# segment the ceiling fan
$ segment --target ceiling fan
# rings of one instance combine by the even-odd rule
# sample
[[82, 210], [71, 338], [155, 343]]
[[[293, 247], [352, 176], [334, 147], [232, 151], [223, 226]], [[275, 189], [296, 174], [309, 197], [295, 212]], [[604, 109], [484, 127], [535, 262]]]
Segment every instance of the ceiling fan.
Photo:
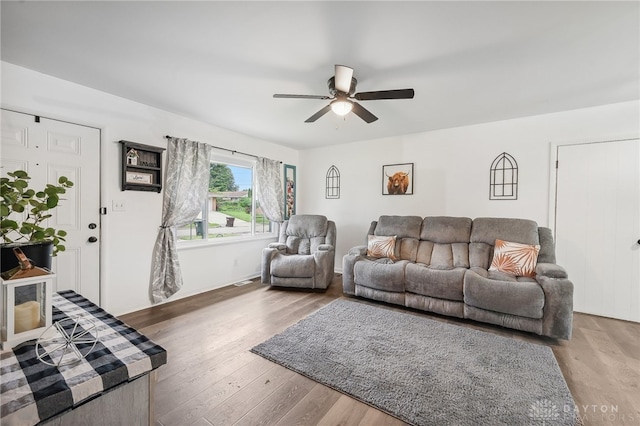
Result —
[[329, 104], [304, 121], [311, 124], [331, 110], [338, 115], [343, 116], [352, 111], [367, 123], [371, 123], [379, 119], [365, 108], [358, 103], [352, 100], [362, 101], [388, 99], [412, 99], [414, 96], [414, 89], [386, 90], [355, 93], [357, 81], [353, 76], [353, 69], [349, 67], [341, 65], [335, 65], [335, 75], [328, 80], [329, 92], [331, 96], [315, 95], [273, 94], [274, 98], [318, 99], [323, 100], [332, 100]]

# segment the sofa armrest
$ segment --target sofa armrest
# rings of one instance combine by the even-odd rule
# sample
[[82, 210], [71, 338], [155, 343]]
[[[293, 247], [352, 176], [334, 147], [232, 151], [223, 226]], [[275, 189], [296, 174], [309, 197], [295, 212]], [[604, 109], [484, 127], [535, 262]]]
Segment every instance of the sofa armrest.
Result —
[[359, 256], [366, 256], [367, 252], [367, 246], [356, 246], [349, 249], [348, 254], [348, 255]]
[[[277, 248], [271, 247], [267, 247], [262, 250], [261, 273], [261, 282], [264, 284], [270, 284], [270, 274], [271, 276], [270, 270], [271, 262], [273, 258], [276, 254], [281, 252]], [[276, 242], [271, 244], [277, 244]]]
[[278, 242], [268, 243], [268, 248], [272, 249], [276, 249], [281, 252], [286, 252], [286, 244]]
[[335, 256], [335, 251], [332, 245], [328, 244], [321, 244], [316, 251], [312, 254], [315, 261], [314, 284], [314, 288], [327, 288], [334, 276]]
[[552, 263], [538, 263], [535, 270], [536, 276], [544, 276], [546, 277], [560, 279], [564, 278], [568, 278], [568, 274], [564, 268], [556, 264]]
[[574, 287], [572, 282], [565, 278], [552, 278], [544, 276], [537, 276], [536, 278], [542, 289], [545, 295], [545, 303], [543, 309], [543, 315], [542, 334], [550, 337], [570, 340], [572, 333], [573, 307], [573, 293]]
[[364, 257], [357, 254], [351, 254], [353, 249], [351, 249], [348, 254], [344, 255], [342, 264], [343, 266], [342, 274], [343, 292], [344, 294], [355, 295], [355, 282], [354, 280], [355, 276], [354, 274], [355, 264], [359, 261], [364, 259]]

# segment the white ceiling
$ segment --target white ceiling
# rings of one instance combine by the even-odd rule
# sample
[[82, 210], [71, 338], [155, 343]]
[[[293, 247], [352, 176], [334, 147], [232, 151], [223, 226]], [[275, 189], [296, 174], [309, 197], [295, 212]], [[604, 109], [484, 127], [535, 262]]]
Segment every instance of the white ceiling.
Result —
[[[1, 60], [232, 130], [299, 149], [473, 124], [640, 99], [640, 2], [397, 2], [310, 2], [178, 1], [108, 2], [90, 1], [2, 2], [1, 7]], [[328, 94], [326, 80], [333, 75], [334, 63], [354, 67], [359, 91], [414, 88], [417, 95], [411, 100], [380, 100], [361, 103], [380, 119], [369, 125], [352, 114], [340, 119], [331, 112], [312, 124], [303, 121], [327, 104], [327, 100], [273, 99], [273, 93]]]

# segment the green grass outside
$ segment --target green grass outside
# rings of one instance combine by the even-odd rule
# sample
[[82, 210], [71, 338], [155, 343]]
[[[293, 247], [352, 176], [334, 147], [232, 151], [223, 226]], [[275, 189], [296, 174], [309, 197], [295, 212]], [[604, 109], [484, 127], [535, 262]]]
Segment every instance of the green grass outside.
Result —
[[[249, 222], [251, 221], [251, 214], [246, 212], [242, 210], [230, 209], [220, 209], [220, 212], [226, 215], [237, 218], [244, 221]], [[256, 215], [256, 224], [262, 224], [269, 225], [269, 220], [265, 217], [261, 215]]]

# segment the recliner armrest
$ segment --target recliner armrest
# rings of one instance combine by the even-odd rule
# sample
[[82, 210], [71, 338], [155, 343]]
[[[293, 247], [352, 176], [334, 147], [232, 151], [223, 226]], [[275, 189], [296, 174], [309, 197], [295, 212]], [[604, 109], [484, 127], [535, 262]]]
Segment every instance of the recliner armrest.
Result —
[[273, 242], [268, 244], [268, 248], [276, 249], [281, 252], [285, 252], [286, 250], [286, 244], [277, 242]]
[[552, 263], [537, 263], [535, 271], [536, 275], [544, 276], [549, 278], [562, 279], [568, 278], [568, 275], [565, 269], [559, 265]]
[[362, 245], [364, 246], [357, 246], [353, 247], [348, 251], [348, 255], [357, 256], [366, 256], [367, 254], [367, 246]]

